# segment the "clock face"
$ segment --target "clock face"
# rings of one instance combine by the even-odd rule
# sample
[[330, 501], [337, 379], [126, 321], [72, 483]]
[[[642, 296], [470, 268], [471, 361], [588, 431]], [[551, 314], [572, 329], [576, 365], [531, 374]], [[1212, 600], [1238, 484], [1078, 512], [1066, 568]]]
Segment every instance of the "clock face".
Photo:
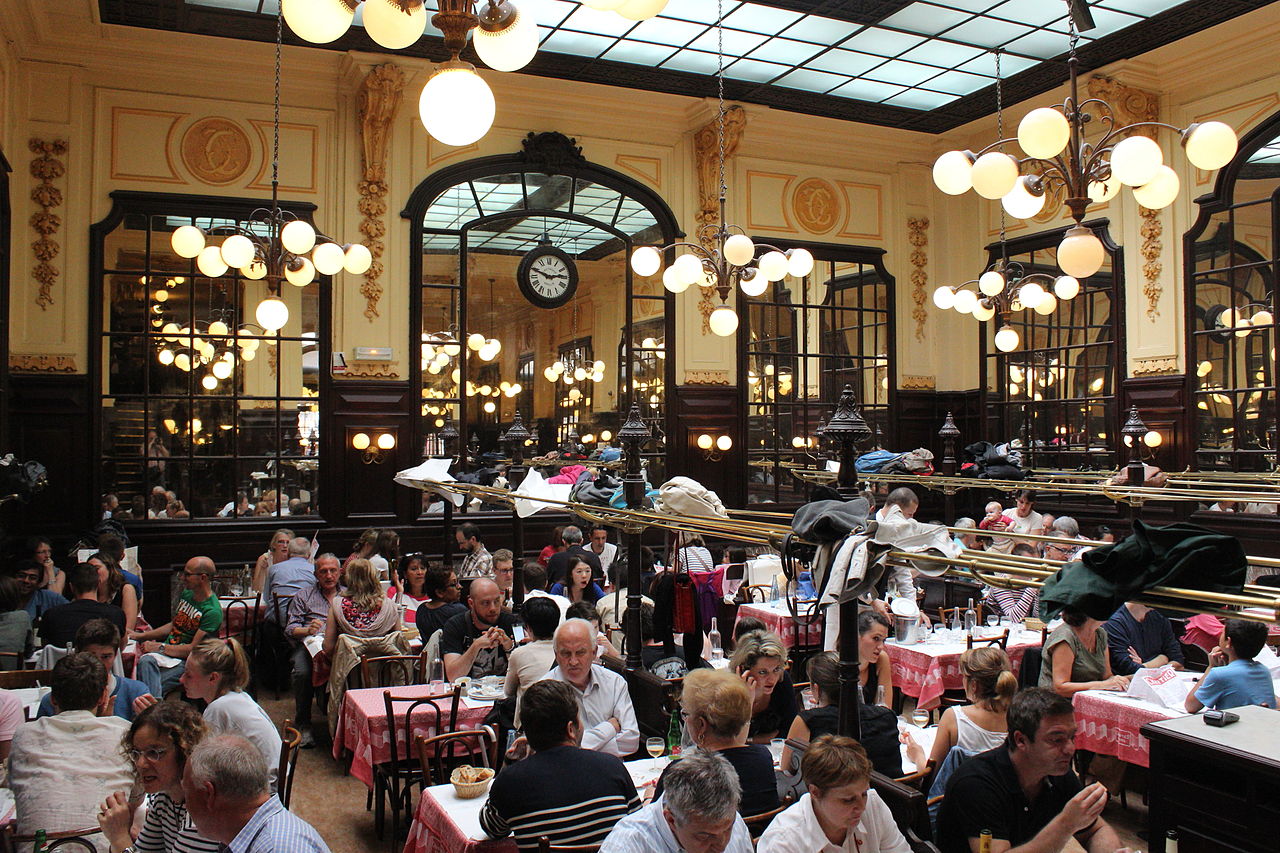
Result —
[[578, 278], [576, 265], [569, 255], [553, 247], [539, 246], [526, 254], [520, 263], [517, 273], [518, 285], [528, 300], [536, 306], [544, 308], [555, 308], [567, 302], [576, 289]]

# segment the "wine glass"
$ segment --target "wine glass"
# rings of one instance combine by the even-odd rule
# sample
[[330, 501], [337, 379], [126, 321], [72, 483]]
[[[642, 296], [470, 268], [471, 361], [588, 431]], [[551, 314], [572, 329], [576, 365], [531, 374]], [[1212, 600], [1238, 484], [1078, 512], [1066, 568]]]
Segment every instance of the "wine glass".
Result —
[[649, 737], [646, 741], [646, 748], [651, 757], [656, 759], [664, 753], [665, 749], [665, 740], [660, 737]]
[[929, 725], [931, 718], [930, 712], [926, 709], [917, 706], [912, 712], [911, 718], [913, 723], [918, 727], [923, 729]]
[[999, 625], [1000, 617], [994, 613], [987, 615], [985, 620], [988, 627], [994, 630]]

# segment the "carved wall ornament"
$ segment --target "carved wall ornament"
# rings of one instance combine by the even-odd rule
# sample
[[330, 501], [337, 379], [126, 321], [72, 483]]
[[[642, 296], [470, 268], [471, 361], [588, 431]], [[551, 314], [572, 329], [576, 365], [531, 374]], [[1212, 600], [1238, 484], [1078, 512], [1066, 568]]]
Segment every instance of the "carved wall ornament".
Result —
[[1143, 258], [1143, 293], [1147, 300], [1146, 315], [1151, 322], [1155, 322], [1160, 315], [1158, 306], [1163, 292], [1160, 276], [1162, 271], [1161, 253], [1163, 248], [1162, 238], [1163, 224], [1158, 211], [1139, 206], [1142, 223], [1139, 230], [1142, 240], [1140, 251]]
[[9, 368], [11, 372], [20, 373], [48, 373], [71, 374], [76, 373], [75, 357], [71, 355], [59, 354], [10, 354], [9, 359]]
[[792, 195], [792, 212], [797, 222], [807, 231], [814, 234], [824, 234], [836, 226], [842, 209], [839, 195], [834, 187], [827, 181], [817, 178], [807, 178], [798, 184]]
[[904, 390], [922, 390], [931, 391], [936, 390], [936, 377], [931, 375], [904, 375], [901, 379], [900, 388]]
[[359, 200], [357, 206], [363, 218], [358, 228], [364, 237], [363, 242], [373, 257], [372, 266], [365, 272], [360, 291], [366, 300], [364, 315], [371, 321], [379, 316], [378, 304], [384, 291], [379, 280], [385, 268], [381, 259], [385, 250], [383, 239], [386, 233], [387, 194], [386, 165], [391, 127], [401, 102], [406, 81], [403, 71], [389, 63], [372, 68], [362, 82], [358, 95], [358, 115], [360, 123], [362, 148], [362, 174], [358, 184]]
[[251, 156], [251, 144], [248, 136], [236, 122], [223, 117], [206, 117], [195, 122], [184, 132], [179, 148], [182, 162], [195, 177], [204, 183], [217, 186], [230, 184], [239, 178], [249, 168]]
[[917, 340], [923, 342], [924, 338], [924, 329], [928, 314], [925, 305], [928, 298], [928, 276], [927, 269], [928, 257], [926, 249], [928, 242], [927, 231], [931, 222], [926, 217], [908, 217], [908, 235], [910, 244], [913, 248], [910, 257], [912, 268], [910, 278], [912, 285], [911, 295], [913, 303], [912, 316], [916, 323], [915, 334]]
[[522, 156], [530, 165], [550, 174], [562, 172], [569, 165], [585, 162], [585, 158], [575, 139], [556, 131], [537, 133], [530, 131], [522, 141]]
[[30, 221], [31, 226], [39, 236], [31, 245], [36, 262], [31, 273], [40, 286], [35, 302], [44, 310], [53, 303], [52, 289], [60, 272], [52, 263], [62, 249], [56, 237], [62, 224], [61, 216], [53, 212], [64, 202], [63, 192], [54, 185], [55, 180], [66, 175], [66, 164], [58, 158], [65, 156], [68, 150], [68, 141], [59, 139], [45, 140], [30, 138], [29, 150], [37, 155], [30, 163], [30, 174], [40, 182], [31, 190], [30, 199], [42, 209], [32, 215]]
[[705, 385], [730, 386], [729, 373], [725, 370], [686, 370], [684, 374], [684, 385]]
[[[699, 230], [707, 226], [715, 227], [719, 222], [720, 175], [720, 147], [718, 127], [718, 118], [713, 118], [694, 133], [694, 150], [695, 168], [698, 184], [698, 204], [696, 219]], [[739, 104], [727, 107], [724, 114], [723, 155], [726, 163], [735, 155], [744, 133], [747, 117], [745, 110]], [[704, 336], [710, 334], [709, 318], [716, 304], [711, 298], [715, 288], [703, 288], [698, 306], [702, 319], [702, 332]], [[705, 245], [709, 251], [713, 245]]]
[[371, 361], [355, 361], [349, 362], [343, 377], [348, 378], [379, 378], [396, 379], [400, 377], [398, 362], [392, 361], [381, 362]]
[[1132, 376], [1148, 376], [1173, 375], [1179, 373], [1177, 357], [1173, 355], [1156, 357], [1142, 358], [1135, 360], [1132, 372]]

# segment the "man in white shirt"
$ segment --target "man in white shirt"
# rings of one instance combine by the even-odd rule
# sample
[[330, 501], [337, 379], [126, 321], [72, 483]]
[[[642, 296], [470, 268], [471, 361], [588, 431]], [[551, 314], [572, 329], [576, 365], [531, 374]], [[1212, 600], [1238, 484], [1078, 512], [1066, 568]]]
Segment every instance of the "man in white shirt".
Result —
[[749, 832], [737, 810], [742, 792], [737, 773], [725, 758], [718, 753], [698, 751], [690, 754], [670, 766], [663, 776], [664, 794], [648, 805], [622, 819], [601, 845], [599, 853], [754, 853]]
[[536, 562], [529, 562], [524, 564], [523, 571], [526, 590], [525, 599], [536, 597], [545, 597], [550, 599], [556, 604], [560, 611], [560, 622], [565, 621], [567, 612], [570, 602], [566, 597], [559, 595], [554, 595], [546, 591], [547, 572], [545, 568]]
[[[15, 796], [18, 834], [31, 835], [41, 828], [49, 833], [96, 828], [99, 804], [116, 791], [131, 791], [131, 801], [136, 803], [142, 796], [131, 766], [121, 753], [120, 743], [131, 724], [109, 712], [112, 699], [107, 690], [108, 674], [101, 661], [93, 654], [81, 651], [58, 660], [51, 673], [52, 699], [57, 714], [20, 726], [14, 734], [10, 754], [10, 785]], [[110, 850], [101, 834], [88, 838], [100, 852]]]
[[555, 666], [544, 678], [567, 682], [578, 693], [582, 708], [582, 747], [624, 757], [636, 751], [640, 742], [638, 725], [626, 682], [623, 677], [602, 666], [593, 666], [596, 656], [596, 632], [591, 623], [581, 619], [570, 619], [555, 630], [554, 638]]
[[801, 760], [801, 773], [808, 790], [798, 802], [776, 816], [759, 840], [758, 853], [910, 853], [910, 847], [896, 824], [888, 807], [870, 787], [872, 766], [862, 746], [850, 737], [827, 735], [814, 739]]
[[607, 578], [610, 566], [616, 557], [618, 548], [616, 544], [608, 542], [608, 529], [602, 525], [596, 525], [591, 528], [589, 550], [597, 556], [603, 571]]

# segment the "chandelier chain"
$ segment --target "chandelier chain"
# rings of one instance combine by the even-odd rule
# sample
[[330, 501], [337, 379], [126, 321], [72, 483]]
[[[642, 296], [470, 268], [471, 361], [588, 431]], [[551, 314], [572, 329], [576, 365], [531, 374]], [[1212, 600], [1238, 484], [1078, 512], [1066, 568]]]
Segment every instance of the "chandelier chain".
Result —
[[276, 37], [274, 63], [273, 127], [272, 168], [272, 206], [274, 211], [278, 205], [278, 184], [281, 84], [281, 72], [283, 21], [283, 4], [280, 4], [276, 24]]
[[[1004, 140], [1003, 101], [1003, 83], [1001, 69], [1002, 50], [998, 48], [994, 50], [996, 82], [997, 118], [997, 139]], [[1005, 252], [1006, 230], [1006, 213], [1003, 203], [1000, 203], [1000, 228], [999, 237], [1003, 256]]]
[[[717, 0], [717, 87], [718, 99], [717, 122], [719, 183], [719, 199], [723, 204], [727, 195], [727, 187], [725, 173], [725, 130], [724, 81], [723, 15], [723, 0]], [[722, 220], [721, 227], [725, 226]]]
[[1069, 58], [1074, 58], [1076, 54], [1079, 37], [1073, 12], [1073, 4], [1077, 0], [1068, 0], [1069, 51]]

